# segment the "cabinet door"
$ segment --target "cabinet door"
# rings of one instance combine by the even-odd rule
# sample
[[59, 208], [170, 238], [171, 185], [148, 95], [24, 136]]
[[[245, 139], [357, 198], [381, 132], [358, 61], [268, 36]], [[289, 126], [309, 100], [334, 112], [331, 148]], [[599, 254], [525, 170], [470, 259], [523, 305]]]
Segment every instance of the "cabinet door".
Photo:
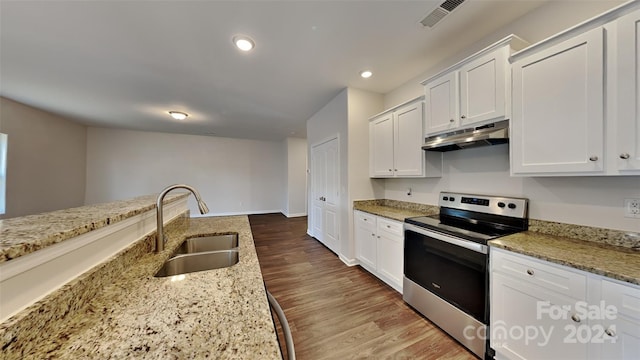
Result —
[[623, 316], [619, 316], [616, 320], [607, 324], [602, 324], [605, 332], [602, 346], [601, 359], [630, 360], [635, 360], [640, 359], [640, 321], [637, 322]]
[[605, 335], [603, 339], [601, 357], [608, 359], [640, 359], [640, 288], [624, 285], [605, 280], [602, 280], [602, 304], [612, 307], [617, 311], [612, 319], [601, 319], [600, 323], [605, 331]]
[[598, 173], [603, 171], [603, 161], [604, 91], [603, 87], [604, 69], [604, 28], [598, 28], [517, 61], [513, 64], [513, 106], [511, 150], [511, 164], [513, 174], [548, 174], [568, 175], [574, 173]]
[[460, 74], [460, 124], [464, 126], [488, 120], [500, 118], [505, 118], [506, 110], [506, 85], [507, 69], [508, 47], [504, 47], [471, 62], [464, 66], [459, 70]]
[[585, 299], [573, 299], [533, 285], [525, 283], [520, 280], [500, 273], [492, 272], [490, 281], [491, 287], [491, 346], [501, 358], [514, 359], [587, 359], [588, 344], [578, 341], [570, 343], [572, 338], [570, 330], [586, 324], [586, 319], [576, 318], [577, 322], [572, 319], [575, 314], [570, 312], [575, 306], [576, 302]]
[[623, 172], [627, 170], [640, 170], [640, 93], [639, 89], [640, 85], [640, 11], [636, 11], [619, 19], [618, 26], [618, 88], [617, 139], [615, 153], [617, 164], [617, 169]]
[[376, 216], [356, 211], [355, 214], [355, 227], [356, 257], [359, 261], [361, 265], [370, 271], [376, 271], [376, 266], [377, 238], [375, 233], [376, 231]]
[[378, 218], [377, 225], [377, 269], [383, 280], [398, 291], [402, 292], [403, 274], [403, 236], [402, 223], [391, 221], [384, 219]]
[[393, 115], [389, 113], [371, 121], [370, 124], [370, 136], [371, 140], [370, 145], [370, 177], [389, 177], [393, 176], [393, 160], [394, 156], [393, 149]]
[[424, 176], [424, 162], [425, 154], [421, 147], [423, 142], [423, 103], [420, 101], [408, 105], [394, 112], [394, 172], [395, 176]]
[[425, 85], [425, 129], [426, 135], [442, 132], [455, 128], [459, 125], [458, 118], [458, 72], [455, 71], [444, 75], [430, 82]]

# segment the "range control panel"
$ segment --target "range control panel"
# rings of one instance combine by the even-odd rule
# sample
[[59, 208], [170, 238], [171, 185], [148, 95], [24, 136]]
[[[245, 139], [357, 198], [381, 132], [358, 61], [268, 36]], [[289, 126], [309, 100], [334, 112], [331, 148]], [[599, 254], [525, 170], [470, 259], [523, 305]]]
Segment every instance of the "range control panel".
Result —
[[440, 192], [439, 206], [457, 209], [500, 215], [523, 218], [528, 217], [528, 199], [511, 197], [483, 195], [466, 194], [446, 192]]

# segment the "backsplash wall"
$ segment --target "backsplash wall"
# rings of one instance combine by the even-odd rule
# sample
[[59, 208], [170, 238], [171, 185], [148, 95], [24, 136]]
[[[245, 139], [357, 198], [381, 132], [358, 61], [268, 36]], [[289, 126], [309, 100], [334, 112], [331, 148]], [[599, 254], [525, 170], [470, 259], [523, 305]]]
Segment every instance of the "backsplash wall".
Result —
[[[604, 177], [511, 177], [509, 173], [509, 157], [508, 144], [488, 147], [462, 150], [444, 153], [443, 177], [433, 179], [394, 179], [378, 180], [385, 182], [384, 198], [389, 199], [437, 205], [439, 191], [449, 191], [496, 195], [519, 196], [529, 198], [530, 218], [535, 219], [636, 232], [640, 232], [640, 219], [624, 218], [623, 204], [624, 198], [640, 198], [640, 176]], [[406, 195], [410, 187], [413, 195]]]

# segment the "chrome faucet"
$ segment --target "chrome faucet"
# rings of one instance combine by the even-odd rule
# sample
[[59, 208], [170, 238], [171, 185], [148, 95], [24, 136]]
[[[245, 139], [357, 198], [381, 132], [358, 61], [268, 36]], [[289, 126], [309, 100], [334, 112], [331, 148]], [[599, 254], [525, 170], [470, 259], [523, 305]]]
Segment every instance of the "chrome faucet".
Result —
[[195, 197], [201, 214], [209, 213], [209, 209], [202, 199], [198, 191], [194, 188], [188, 185], [184, 184], [175, 184], [167, 187], [158, 195], [156, 207], [157, 230], [156, 239], [156, 252], [160, 252], [164, 250], [164, 246], [166, 239], [163, 230], [163, 200], [167, 193], [174, 189], [181, 188], [189, 190]]

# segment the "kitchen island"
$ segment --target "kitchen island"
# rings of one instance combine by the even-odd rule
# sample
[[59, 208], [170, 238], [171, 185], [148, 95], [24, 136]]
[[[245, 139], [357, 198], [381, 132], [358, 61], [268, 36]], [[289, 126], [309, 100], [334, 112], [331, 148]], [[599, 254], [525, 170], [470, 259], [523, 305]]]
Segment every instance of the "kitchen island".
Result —
[[[247, 216], [189, 218], [186, 213], [164, 226], [169, 239], [163, 252], [152, 253], [155, 232], [146, 236], [111, 258], [95, 267], [1, 324], [0, 329], [1, 358], [6, 359], [81, 358], [206, 358], [280, 359], [281, 355]], [[239, 240], [239, 263], [226, 268], [192, 273], [174, 277], [154, 278], [156, 272], [185, 238], [192, 236], [226, 234], [237, 233]]]

